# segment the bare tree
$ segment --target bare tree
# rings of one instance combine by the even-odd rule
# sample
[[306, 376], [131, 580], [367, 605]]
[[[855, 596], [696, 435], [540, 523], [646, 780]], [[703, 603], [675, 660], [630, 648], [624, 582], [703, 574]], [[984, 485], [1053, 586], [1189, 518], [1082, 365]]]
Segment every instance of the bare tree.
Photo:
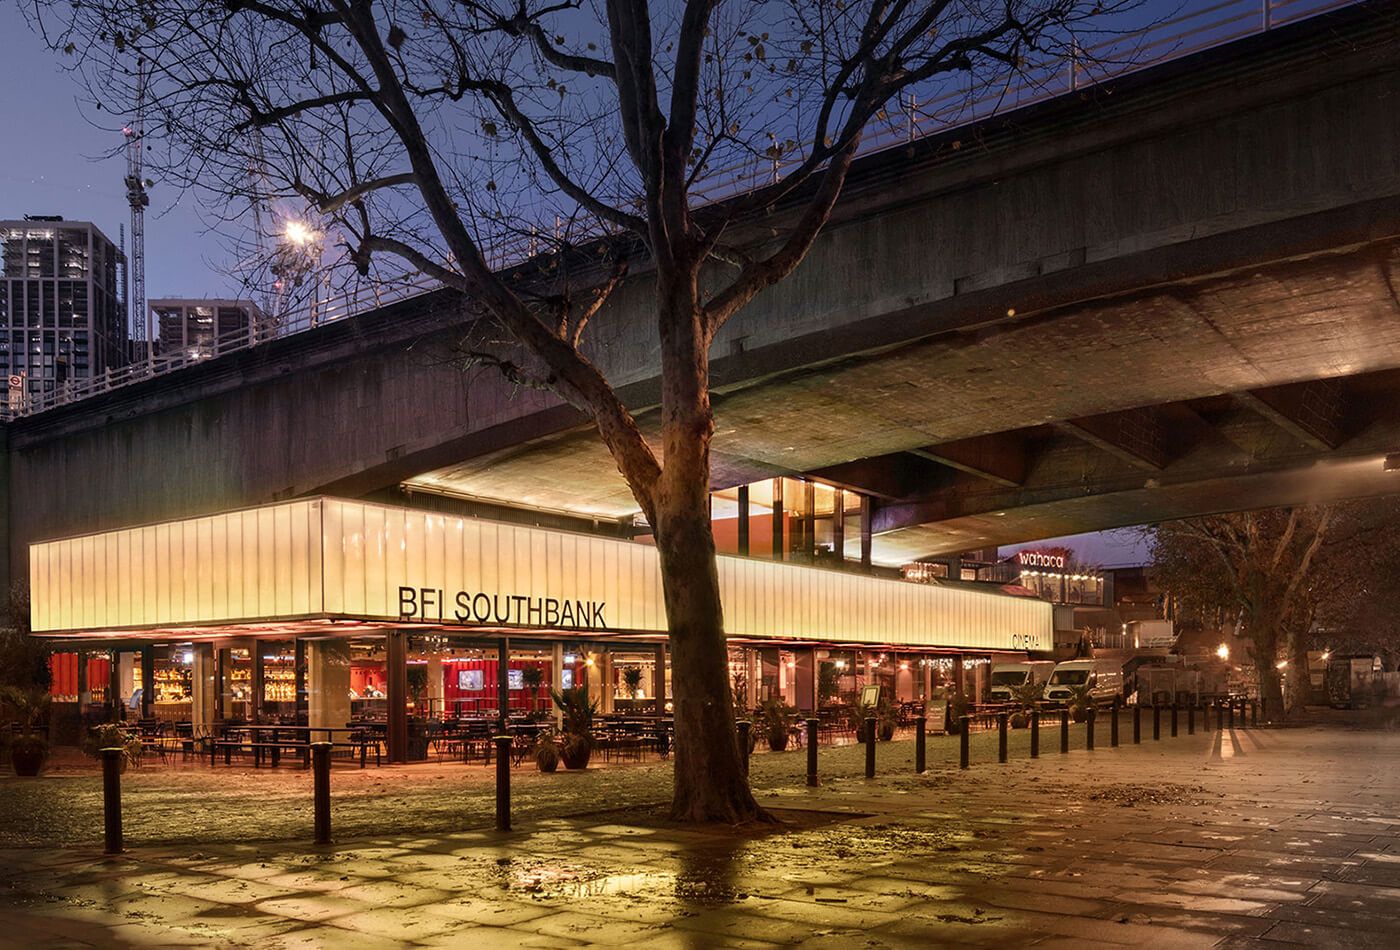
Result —
[[[724, 626], [710, 522], [710, 346], [718, 331], [760, 293], [794, 273], [827, 223], [864, 139], [903, 114], [905, 101], [968, 102], [1005, 87], [1012, 78], [1063, 77], [1063, 64], [1110, 15], [1135, 5], [1121, 0], [796, 0], [757, 3], [710, 0], [183, 0], [29, 0], [35, 21], [55, 48], [73, 57], [103, 109], [128, 109], [137, 58], [149, 66], [148, 126], [153, 160], [167, 179], [215, 193], [225, 214], [242, 214], [232, 195], [312, 213], [364, 279], [386, 255], [461, 292], [475, 318], [492, 326], [482, 337], [510, 343], [473, 348], [470, 356], [554, 391], [590, 416], [656, 536], [674, 670], [676, 729], [674, 815], [680, 819], [738, 821], [761, 817], [741, 766], [728, 687]], [[608, 381], [587, 334], [628, 272], [642, 272], [656, 326], [662, 383], [659, 437], [650, 443]], [[525, 241], [538, 255], [528, 274], [496, 267], [503, 245]], [[766, 176], [759, 190], [727, 188], [726, 178], [759, 166]]]
[[1342, 651], [1374, 652], [1390, 658], [1397, 653], [1394, 569], [1400, 558], [1400, 504], [1390, 497], [1337, 503], [1326, 507], [1273, 509], [1204, 517], [1158, 525], [1150, 530], [1155, 574], [1180, 605], [1184, 616], [1233, 626], [1238, 622], [1250, 639], [1261, 692], [1275, 710], [1283, 710], [1283, 684], [1287, 679], [1289, 703], [1296, 709], [1309, 693], [1309, 651], [1329, 647]]

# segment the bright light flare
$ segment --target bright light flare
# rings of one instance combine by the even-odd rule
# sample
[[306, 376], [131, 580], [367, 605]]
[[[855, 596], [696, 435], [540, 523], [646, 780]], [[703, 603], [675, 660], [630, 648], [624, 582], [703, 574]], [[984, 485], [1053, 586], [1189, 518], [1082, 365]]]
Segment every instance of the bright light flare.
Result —
[[302, 222], [290, 219], [286, 224], [284, 233], [287, 240], [295, 245], [304, 246], [315, 240], [316, 235], [315, 231]]
[[1223, 660], [1229, 660], [1230, 652], [1228, 645], [1222, 642], [1216, 650], [1216, 655]]

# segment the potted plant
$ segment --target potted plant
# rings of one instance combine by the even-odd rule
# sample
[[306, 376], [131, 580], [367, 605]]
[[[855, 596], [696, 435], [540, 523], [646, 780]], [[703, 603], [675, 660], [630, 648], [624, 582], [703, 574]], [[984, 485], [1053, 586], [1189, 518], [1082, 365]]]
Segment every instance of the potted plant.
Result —
[[522, 669], [522, 682], [531, 697], [532, 706], [538, 702], [539, 690], [543, 682], [543, 672], [539, 666], [530, 666]]
[[623, 680], [624, 686], [629, 698], [635, 700], [640, 689], [642, 681], [643, 673], [642, 669], [637, 666], [628, 666], [623, 671]]
[[142, 748], [142, 742], [138, 735], [128, 733], [123, 724], [118, 722], [106, 722], [93, 727], [83, 745], [84, 752], [91, 757], [99, 758], [103, 749], [110, 748], [120, 748], [123, 752], [120, 762], [122, 773], [132, 764], [139, 765]]
[[971, 699], [965, 693], [955, 692], [950, 695], [947, 702], [947, 714], [945, 722], [945, 731], [949, 734], [959, 734], [963, 726], [963, 717], [967, 715], [971, 708]]
[[556, 771], [561, 758], [560, 746], [556, 741], [552, 732], [545, 731], [540, 733], [535, 742], [533, 753], [537, 768], [543, 772], [552, 773]]
[[47, 739], [36, 731], [36, 727], [49, 703], [49, 695], [42, 689], [27, 689], [11, 686], [5, 689], [3, 697], [5, 704], [11, 707], [21, 730], [11, 739], [10, 748], [11, 760], [16, 776], [33, 777], [39, 774], [47, 758], [49, 750]]
[[795, 710], [777, 699], [770, 699], [761, 704], [758, 719], [758, 723], [766, 736], [771, 751], [776, 752], [785, 751], [789, 741], [789, 724]]
[[1028, 726], [1041, 698], [1043, 688], [1041, 684], [1029, 679], [1026, 682], [1012, 688], [1013, 701], [1021, 707], [1010, 717], [1010, 723], [1013, 728], [1024, 728]]
[[1084, 722], [1087, 718], [1089, 709], [1094, 705], [1094, 701], [1091, 684], [1087, 683], [1070, 687], [1070, 694], [1068, 705], [1072, 721], [1076, 723]]
[[552, 692], [553, 701], [563, 714], [562, 735], [559, 741], [561, 759], [568, 770], [587, 768], [593, 744], [592, 726], [597, 704], [589, 699], [586, 685]]
[[875, 715], [877, 722], [877, 736], [880, 741], [891, 741], [900, 722], [900, 709], [890, 698], [882, 698], [875, 708]]

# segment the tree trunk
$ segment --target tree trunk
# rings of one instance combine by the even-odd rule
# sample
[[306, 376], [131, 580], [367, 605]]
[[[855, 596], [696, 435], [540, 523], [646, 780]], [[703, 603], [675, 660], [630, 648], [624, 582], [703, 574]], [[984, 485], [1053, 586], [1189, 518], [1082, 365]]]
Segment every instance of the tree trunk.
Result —
[[768, 818], [753, 799], [738, 745], [711, 519], [709, 451], [713, 430], [708, 367], [709, 334], [697, 305], [698, 291], [693, 274], [677, 284], [661, 279], [662, 407], [663, 468], [653, 493], [654, 521], [672, 657], [675, 728], [673, 818], [684, 821], [734, 823]]
[[1257, 613], [1250, 620], [1251, 637], [1260, 696], [1265, 705], [1268, 717], [1274, 721], [1281, 721], [1285, 714], [1284, 697], [1280, 673], [1276, 666], [1277, 658], [1277, 628], [1273, 623], [1260, 619]]
[[728, 674], [728, 656], [707, 502], [702, 511], [689, 513], [658, 507], [658, 517], [668, 525], [664, 541], [658, 531], [663, 590], [667, 611], [673, 669], [673, 703], [675, 719], [673, 818], [680, 821], [737, 823], [768, 817], [754, 800], [742, 765]]

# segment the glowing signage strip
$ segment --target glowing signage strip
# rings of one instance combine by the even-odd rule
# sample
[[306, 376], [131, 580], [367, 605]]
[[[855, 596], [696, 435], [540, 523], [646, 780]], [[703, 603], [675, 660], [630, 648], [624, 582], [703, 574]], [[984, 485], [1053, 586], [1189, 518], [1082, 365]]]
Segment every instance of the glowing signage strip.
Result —
[[[656, 549], [634, 542], [332, 498], [311, 499], [30, 545], [31, 625], [35, 633], [114, 630], [331, 618], [410, 625], [416, 623], [608, 632], [664, 632], [665, 617]], [[1041, 601], [745, 558], [720, 557], [719, 572], [728, 633], [741, 636], [1017, 650], [1052, 648], [1052, 608]]]

